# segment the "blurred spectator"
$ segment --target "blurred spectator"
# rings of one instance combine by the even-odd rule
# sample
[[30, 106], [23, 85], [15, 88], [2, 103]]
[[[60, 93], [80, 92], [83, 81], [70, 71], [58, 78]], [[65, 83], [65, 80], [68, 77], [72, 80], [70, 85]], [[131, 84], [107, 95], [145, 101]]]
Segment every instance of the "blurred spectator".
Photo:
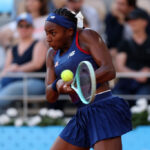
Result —
[[67, 5], [66, 7], [72, 11], [74, 11], [76, 14], [80, 12], [80, 10], [85, 18], [87, 25], [87, 26], [96, 31], [99, 33], [102, 33], [103, 28], [102, 27], [103, 24], [102, 23], [99, 17], [99, 15], [95, 8], [91, 6], [86, 4], [85, 2], [84, 4], [84, 0], [67, 0]]
[[[128, 16], [127, 19], [133, 33], [132, 38], [127, 40], [124, 40], [119, 44], [118, 49], [119, 52], [116, 60], [117, 62], [117, 67], [119, 72], [127, 72], [132, 73], [141, 72], [146, 73], [150, 72], [150, 35], [147, 34], [146, 29], [148, 22], [149, 16], [144, 10], [137, 8], [131, 12]], [[150, 92], [150, 80], [146, 77], [136, 77], [134, 78], [125, 78], [119, 79], [119, 80], [115, 87], [113, 91], [116, 94], [149, 94]]]
[[52, 4], [54, 8], [50, 10], [53, 11], [55, 11], [53, 10], [58, 9], [65, 6], [67, 1], [68, 0], [51, 0], [51, 4]]
[[[48, 11], [47, 4], [47, 0], [25, 0], [25, 5], [26, 11], [32, 15], [33, 19], [34, 29], [33, 38], [36, 39], [41, 39], [45, 38], [44, 25], [45, 21], [47, 17]], [[0, 35], [0, 43], [6, 47], [10, 46], [12, 43], [13, 42], [8, 39], [7, 40], [7, 36], [12, 36], [15, 40], [15, 42], [18, 37], [17, 29], [16, 26], [16, 22], [14, 21], [7, 24], [0, 28]], [[2, 38], [1, 34], [3, 34], [4, 32], [6, 37], [3, 37]], [[3, 38], [5, 38], [5, 41], [6, 42], [4, 43], [1, 42], [2, 41], [4, 41]], [[7, 32], [7, 31], [11, 31], [12, 32]], [[8, 45], [5, 45], [5, 43], [6, 43]]]
[[106, 10], [107, 12], [105, 1], [107, 0], [85, 0], [85, 2], [86, 4], [91, 6], [95, 8], [98, 13], [98, 14], [100, 18], [100, 20], [104, 21], [103, 20], [105, 19], [106, 15]]
[[[46, 53], [47, 49], [43, 43], [33, 39], [32, 35], [34, 31], [33, 23], [31, 15], [27, 14], [21, 14], [17, 19], [17, 28], [19, 35], [19, 41], [17, 45], [7, 52], [6, 61], [5, 66], [1, 74], [0, 74], [2, 78], [0, 82], [0, 106], [4, 106], [9, 104], [10, 102], [11, 101], [3, 100], [2, 97], [5, 96], [21, 96], [23, 93], [23, 83], [22, 78], [14, 78], [6, 77], [7, 74], [13, 72], [17, 75], [21, 74], [25, 72], [45, 72], [45, 63]], [[27, 80], [28, 94], [31, 95], [35, 95], [44, 94], [45, 92], [45, 85], [43, 80], [41, 79], [39, 79], [31, 78]]]
[[5, 52], [4, 48], [0, 46], [0, 73], [2, 69], [3, 69], [5, 60]]
[[106, 25], [106, 29], [107, 43], [108, 47], [111, 51], [112, 55], [115, 56], [116, 54], [116, 49], [115, 49], [123, 37], [130, 37], [131, 35], [131, 30], [125, 24], [125, 19], [128, 14], [133, 10], [136, 8], [136, 0], [115, 0], [112, 7], [112, 11], [109, 13], [108, 14], [105, 21]]

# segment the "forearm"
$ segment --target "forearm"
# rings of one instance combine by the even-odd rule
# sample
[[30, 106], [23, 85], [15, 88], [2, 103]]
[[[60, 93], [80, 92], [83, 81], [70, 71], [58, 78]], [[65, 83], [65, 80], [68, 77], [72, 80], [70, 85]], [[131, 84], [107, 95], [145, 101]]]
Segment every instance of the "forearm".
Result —
[[41, 68], [39, 67], [42, 67], [37, 64], [29, 62], [30, 63], [23, 64], [25, 65], [21, 65], [18, 67], [18, 71], [21, 72], [33, 72], [39, 69]]
[[131, 69], [130, 68], [126, 66], [121, 66], [123, 67], [119, 67], [117, 71], [120, 72], [125, 72], [134, 73], [138, 71]]
[[47, 101], [51, 103], [55, 103], [57, 100], [59, 95], [58, 92], [56, 92], [53, 90], [51, 85], [48, 85], [46, 89], [46, 97]]

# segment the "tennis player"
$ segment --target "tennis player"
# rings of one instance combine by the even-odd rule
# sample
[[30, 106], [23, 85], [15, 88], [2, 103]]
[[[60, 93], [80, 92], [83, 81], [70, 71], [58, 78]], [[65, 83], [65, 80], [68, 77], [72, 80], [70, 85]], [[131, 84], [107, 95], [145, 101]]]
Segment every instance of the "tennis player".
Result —
[[[88, 150], [92, 147], [96, 150], [122, 150], [121, 138], [121, 134], [122, 135], [128, 132], [132, 129], [131, 120], [131, 115], [128, 106], [124, 100], [118, 97], [113, 97], [110, 89], [108, 85], [108, 81], [112, 80], [115, 76], [115, 70], [109, 53], [106, 46], [100, 36], [96, 32], [89, 29], [77, 29], [77, 20], [74, 14], [73, 14], [68, 10], [63, 8], [59, 8], [54, 13], [50, 13], [46, 21], [45, 25], [45, 29], [49, 45], [53, 48], [48, 51], [47, 58], [46, 92], [47, 100], [52, 103], [56, 101], [60, 93], [68, 93], [71, 97], [73, 102], [78, 108], [76, 115], [74, 116], [61, 133], [52, 147], [51, 150]], [[63, 70], [69, 69], [75, 74], [78, 64], [84, 60], [91, 62], [95, 70], [97, 85], [97, 94], [94, 101], [88, 105], [82, 104], [80, 100], [73, 90], [70, 87], [70, 82], [65, 83], [60, 79], [60, 75]]]

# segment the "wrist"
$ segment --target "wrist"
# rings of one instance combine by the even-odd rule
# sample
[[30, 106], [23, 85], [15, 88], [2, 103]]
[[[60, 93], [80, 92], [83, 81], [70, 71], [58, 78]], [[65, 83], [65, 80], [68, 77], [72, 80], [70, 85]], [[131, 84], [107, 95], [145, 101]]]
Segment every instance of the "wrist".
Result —
[[56, 79], [52, 84], [51, 86], [53, 90], [53, 91], [58, 92], [57, 87], [57, 81], [60, 79]]

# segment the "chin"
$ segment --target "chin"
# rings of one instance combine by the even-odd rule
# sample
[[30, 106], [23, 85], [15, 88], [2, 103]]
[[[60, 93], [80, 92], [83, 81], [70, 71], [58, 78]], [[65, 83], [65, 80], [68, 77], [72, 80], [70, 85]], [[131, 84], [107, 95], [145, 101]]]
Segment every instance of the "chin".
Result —
[[59, 49], [60, 48], [52, 47], [55, 51], [58, 51]]

